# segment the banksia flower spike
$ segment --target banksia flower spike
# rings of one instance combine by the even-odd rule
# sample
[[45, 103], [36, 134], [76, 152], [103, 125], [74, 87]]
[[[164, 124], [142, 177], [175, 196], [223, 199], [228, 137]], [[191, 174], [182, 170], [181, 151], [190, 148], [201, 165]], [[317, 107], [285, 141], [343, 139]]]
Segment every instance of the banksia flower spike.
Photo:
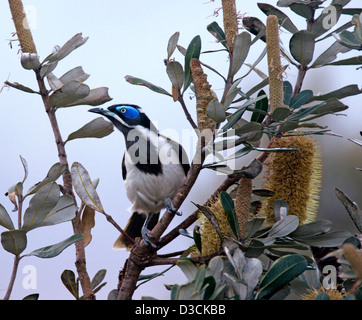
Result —
[[23, 53], [37, 53], [35, 45], [32, 36], [24, 10], [23, 5], [21, 0], [9, 0], [9, 4], [11, 12], [14, 22], [17, 34], [21, 47]]
[[234, 44], [234, 39], [238, 32], [238, 24], [237, 13], [236, 9], [235, 0], [222, 0], [223, 16], [223, 20], [224, 28], [225, 32], [226, 44], [230, 52], [232, 52]]
[[268, 63], [269, 78], [270, 106], [270, 112], [272, 113], [276, 108], [284, 106], [283, 101], [283, 81], [282, 77], [283, 69], [281, 63], [280, 51], [279, 34], [279, 30], [278, 19], [275, 15], [271, 15], [267, 17], [266, 34], [267, 51]]
[[315, 300], [316, 296], [322, 293], [326, 293], [328, 296], [330, 300], [343, 300], [344, 296], [339, 290], [335, 289], [325, 289], [322, 287], [321, 286], [318, 290], [314, 289], [310, 289], [307, 293], [302, 295], [301, 298], [303, 300]]
[[346, 244], [344, 245], [343, 246], [343, 250], [345, 258], [348, 260], [351, 266], [359, 280], [362, 281], [362, 255], [360, 251], [356, 249], [354, 245], [350, 244]]
[[275, 139], [271, 142], [271, 148], [297, 148], [298, 150], [294, 152], [285, 152], [270, 154], [265, 163], [266, 171], [264, 188], [273, 191], [273, 196], [269, 197], [264, 205], [264, 211], [267, 221], [272, 223], [275, 221], [274, 216], [273, 205], [275, 200], [284, 200], [288, 202], [289, 206], [289, 214], [298, 216], [300, 224], [310, 222], [314, 220], [318, 207], [318, 200], [321, 183], [321, 162], [319, 150], [312, 138], [308, 136], [291, 136], [289, 137], [283, 137]]
[[199, 60], [195, 58], [192, 58], [190, 64], [196, 95], [197, 105], [197, 120], [198, 128], [201, 132], [207, 129], [213, 131], [215, 126], [214, 121], [208, 117], [207, 113], [207, 109], [208, 105], [211, 101], [215, 99], [214, 93], [212, 92], [211, 87], [207, 80], [207, 75], [204, 73]]
[[252, 184], [252, 179], [244, 178], [239, 179], [239, 186], [238, 186], [235, 198], [235, 211], [238, 220], [240, 233], [241, 238], [244, 238], [246, 234], [246, 224], [249, 218], [250, 206], [251, 206]]

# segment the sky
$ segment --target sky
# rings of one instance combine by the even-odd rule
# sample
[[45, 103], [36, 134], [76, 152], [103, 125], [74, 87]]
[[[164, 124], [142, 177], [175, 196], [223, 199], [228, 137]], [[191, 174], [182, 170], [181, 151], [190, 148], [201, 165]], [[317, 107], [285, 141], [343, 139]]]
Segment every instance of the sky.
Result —
[[[59, 63], [54, 73], [58, 76], [77, 66], [82, 66], [85, 72], [92, 76], [85, 82], [92, 88], [107, 86], [113, 100], [106, 105], [117, 103], [130, 103], [140, 105], [161, 131], [170, 131], [179, 136], [190, 127], [179, 104], [173, 102], [170, 97], [157, 94], [143, 87], [133, 86], [126, 82], [124, 76], [130, 75], [145, 79], [170, 91], [171, 87], [163, 61], [167, 56], [167, 43], [173, 33], [180, 31], [179, 44], [186, 48], [195, 35], [200, 35], [202, 40], [202, 50], [217, 50], [221, 47], [206, 29], [207, 25], [214, 21], [222, 25], [221, 1], [193, 0], [176, 1], [162, 0], [152, 2], [143, 0], [121, 1], [69, 1], [24, 0], [24, 5], [28, 13], [33, 37], [41, 60], [51, 53], [54, 45], [62, 45], [78, 32], [89, 37], [87, 42]], [[52, 165], [58, 161], [57, 153], [51, 128], [39, 96], [25, 93], [12, 89], [4, 88], [0, 96], [0, 202], [11, 213], [12, 205], [4, 195], [10, 186], [22, 179], [24, 174], [19, 155], [26, 159], [30, 170], [25, 189], [42, 180]], [[323, 156], [323, 185], [320, 204], [320, 217], [331, 220], [356, 232], [343, 208], [334, 196], [333, 187], [337, 186], [362, 206], [360, 195], [362, 191], [361, 174], [353, 168], [361, 165], [361, 149], [346, 138], [359, 138], [361, 118], [361, 97], [350, 97], [342, 101], [351, 107], [341, 116], [329, 116], [319, 123], [328, 126], [334, 132], [341, 134], [344, 138], [318, 137]], [[116, 131], [103, 139], [77, 139], [66, 144], [69, 163], [80, 162], [88, 171], [92, 179], [99, 178], [100, 182], [97, 190], [105, 209], [122, 227], [126, 224], [129, 214], [127, 210], [131, 205], [125, 194], [120, 167], [121, 160], [125, 147], [121, 133]], [[57, 257], [50, 259], [27, 257], [21, 260], [17, 277], [11, 299], [20, 299], [29, 294], [39, 291], [41, 299], [73, 299], [60, 281], [60, 275], [64, 269], [74, 270], [75, 251], [72, 245]], [[107, 269], [106, 285], [97, 295], [97, 299], [106, 299], [109, 292], [117, 286], [118, 273], [128, 255], [126, 251], [113, 251], [112, 246], [118, 236], [117, 231], [101, 214], [97, 214], [92, 241], [86, 249], [88, 272], [92, 278], [99, 269]], [[20, 83], [32, 88], [37, 89], [33, 72], [22, 69], [16, 41], [9, 47], [9, 39], [13, 39], [11, 34], [15, 31], [7, 1], [0, 1], [0, 8], [0, 80]], [[361, 71], [353, 67], [327, 67], [308, 72], [303, 88], [325, 93], [349, 84], [361, 84]], [[185, 217], [196, 208], [191, 202], [203, 203], [225, 177], [205, 169], [181, 209]], [[60, 225], [36, 229], [28, 233], [28, 246], [24, 253], [64, 240], [73, 233], [70, 222]], [[90, 106], [80, 106], [56, 111], [63, 138], [95, 118], [95, 114], [87, 112]], [[176, 267], [159, 278], [141, 286], [133, 295], [136, 300], [146, 295], [168, 300], [169, 294], [163, 284], [183, 283], [186, 279]], [[11, 273], [13, 256], [0, 248], [0, 299], [5, 293]], [[225, 75], [229, 59], [225, 53], [202, 55], [202, 60]], [[257, 16], [265, 22], [265, 15], [258, 9], [256, 1], [237, 1], [238, 12], [250, 16]], [[192, 240], [181, 236], [174, 243], [163, 249], [162, 253], [184, 249], [192, 244]], [[210, 72], [208, 79], [217, 95], [221, 97], [223, 82]], [[245, 92], [261, 80], [253, 72], [241, 85]], [[264, 48], [261, 42], [253, 47], [247, 59], [247, 63], [252, 63]], [[26, 283], [29, 270], [36, 270], [36, 288], [28, 288]], [[186, 94], [186, 102], [191, 114], [195, 117], [195, 101], [190, 94]], [[283, 8], [297, 26], [303, 28], [304, 20], [294, 15], [289, 9]], [[296, 69], [291, 67], [286, 72], [287, 80], [294, 84], [296, 80]], [[290, 34], [283, 30], [281, 38], [287, 48]], [[187, 153], [192, 157], [192, 141], [185, 141]], [[256, 154], [240, 159], [240, 165], [246, 165]], [[164, 270], [164, 266], [147, 269], [146, 274]], [[173, 56], [183, 64], [183, 56], [177, 50]], [[265, 58], [258, 67], [267, 73]], [[360, 1], [352, 0], [348, 7], [358, 7]], [[326, 43], [316, 48], [319, 53], [326, 49]], [[176, 217], [171, 225], [175, 226], [182, 218]], [[342, 57], [356, 56], [359, 52], [355, 51]], [[275, 0], [265, 0], [265, 2], [275, 5]], [[247, 67], [243, 66], [241, 74], [247, 71]]]

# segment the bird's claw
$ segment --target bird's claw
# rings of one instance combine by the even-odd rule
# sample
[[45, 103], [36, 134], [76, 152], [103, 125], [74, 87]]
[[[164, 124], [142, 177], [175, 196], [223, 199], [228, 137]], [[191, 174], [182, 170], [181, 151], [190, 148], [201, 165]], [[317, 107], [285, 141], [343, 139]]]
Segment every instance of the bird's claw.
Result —
[[152, 241], [153, 236], [151, 235], [151, 231], [145, 227], [143, 227], [141, 233], [144, 241], [146, 245], [147, 245], [153, 248], [153, 249], [157, 249], [157, 245], [154, 243]]
[[182, 216], [182, 213], [177, 211], [177, 210], [174, 206], [172, 202], [171, 198], [166, 198], [165, 201], [165, 206], [168, 212], [169, 211], [171, 213], [175, 214], [179, 216]]

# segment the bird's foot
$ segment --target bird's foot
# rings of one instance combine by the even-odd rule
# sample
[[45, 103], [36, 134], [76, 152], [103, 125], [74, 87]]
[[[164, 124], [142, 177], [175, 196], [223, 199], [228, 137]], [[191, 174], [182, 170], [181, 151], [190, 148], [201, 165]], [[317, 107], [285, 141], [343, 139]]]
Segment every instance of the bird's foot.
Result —
[[164, 202], [165, 202], [165, 206], [168, 212], [169, 211], [171, 213], [175, 214], [179, 216], [182, 216], [182, 213], [177, 211], [177, 210], [174, 206], [172, 202], [171, 198], [166, 198]]
[[155, 249], [157, 249], [157, 245], [154, 243], [152, 241], [153, 235], [152, 237], [151, 232], [147, 227], [143, 227], [141, 231], [142, 236], [145, 243], [147, 245]]

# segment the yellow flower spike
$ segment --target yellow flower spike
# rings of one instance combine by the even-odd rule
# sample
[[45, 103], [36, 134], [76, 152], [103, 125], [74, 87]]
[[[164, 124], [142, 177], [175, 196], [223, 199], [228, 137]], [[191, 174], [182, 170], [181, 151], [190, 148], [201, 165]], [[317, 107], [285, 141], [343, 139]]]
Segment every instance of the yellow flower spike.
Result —
[[[202, 254], [203, 256], [211, 254], [219, 250], [220, 248], [221, 242], [220, 238], [215, 229], [206, 216], [201, 213], [199, 220], [200, 225], [201, 247]], [[232, 236], [232, 232], [227, 217], [226, 213], [223, 207], [219, 196], [214, 199], [208, 207], [212, 211], [216, 218], [221, 231], [221, 233], [224, 237], [228, 237]]]
[[230, 52], [232, 52], [234, 44], [234, 39], [235, 37], [238, 33], [238, 24], [237, 13], [236, 9], [235, 0], [222, 0], [223, 16], [223, 20], [226, 42], [226, 44]]
[[271, 15], [267, 17], [266, 34], [267, 51], [268, 63], [269, 78], [270, 106], [270, 112], [272, 113], [276, 108], [284, 106], [283, 101], [283, 80], [282, 75], [284, 70], [281, 64], [280, 50], [279, 35], [279, 30], [278, 19], [275, 15]]
[[14, 22], [17, 34], [21, 47], [23, 53], [37, 53], [35, 45], [32, 36], [24, 10], [23, 5], [21, 0], [9, 0], [9, 4], [11, 12]]
[[362, 281], [362, 256], [359, 250], [356, 249], [354, 245], [350, 244], [347, 244], [343, 245], [343, 250], [345, 258], [348, 260], [351, 265], [352, 268], [360, 281]]
[[288, 214], [295, 215], [299, 218], [300, 224], [308, 223], [314, 220], [317, 212], [318, 206], [319, 193], [321, 186], [321, 157], [319, 148], [311, 137], [307, 136], [290, 136], [273, 139], [270, 148], [297, 148], [299, 151], [290, 152], [271, 153], [265, 163], [266, 169], [264, 188], [274, 192], [273, 196], [269, 197], [265, 200], [263, 211], [269, 224], [275, 222], [274, 216], [273, 205], [275, 200], [284, 200], [288, 202], [290, 208]]
[[314, 289], [312, 289], [308, 290], [308, 293], [302, 295], [301, 298], [303, 300], [315, 300], [316, 296], [321, 293], [326, 293], [329, 297], [330, 300], [343, 300], [344, 294], [339, 291], [336, 289], [325, 289], [322, 287], [321, 286], [318, 290]]
[[244, 178], [240, 178], [239, 185], [236, 192], [235, 201], [235, 210], [238, 220], [241, 239], [246, 235], [246, 224], [249, 219], [249, 215], [251, 203], [252, 185], [252, 179]]

